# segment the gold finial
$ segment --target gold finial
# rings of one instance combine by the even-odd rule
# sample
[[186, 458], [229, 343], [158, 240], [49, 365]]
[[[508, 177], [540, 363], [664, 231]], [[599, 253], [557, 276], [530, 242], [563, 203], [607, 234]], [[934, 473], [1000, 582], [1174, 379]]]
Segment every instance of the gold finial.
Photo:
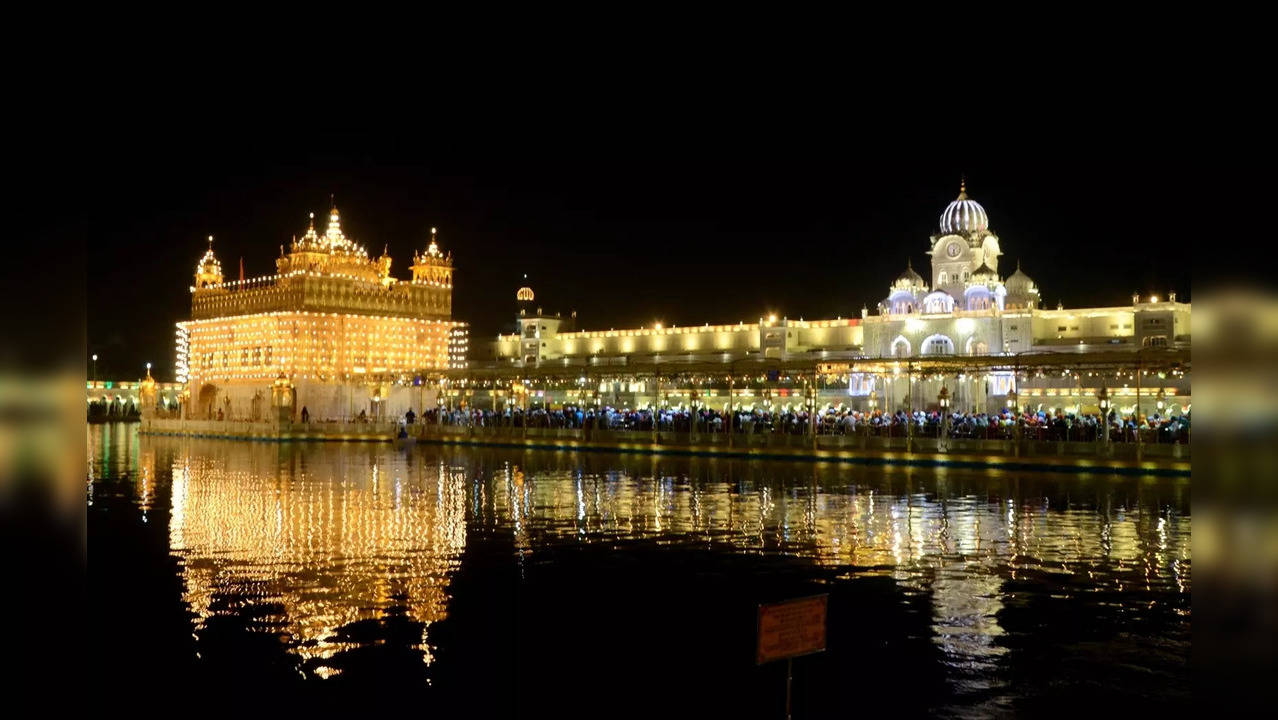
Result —
[[431, 227], [431, 234], [433, 238], [436, 234], [437, 230], [435, 227]]
[[960, 192], [965, 194], [966, 188], [966, 180], [965, 175], [961, 175]]
[[311, 212], [308, 214], [309, 218], [308, 229], [313, 230], [314, 228], [314, 214], [315, 213]]
[[335, 198], [335, 194], [330, 192], [330, 204], [331, 210], [336, 211]]
[[209, 235], [208, 238], [208, 243], [210, 252], [213, 241], [213, 235]]

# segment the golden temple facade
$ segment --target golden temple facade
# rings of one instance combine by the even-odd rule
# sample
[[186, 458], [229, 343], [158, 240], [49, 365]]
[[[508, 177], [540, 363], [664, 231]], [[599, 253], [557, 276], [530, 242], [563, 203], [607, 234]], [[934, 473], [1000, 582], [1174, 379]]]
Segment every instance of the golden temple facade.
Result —
[[275, 275], [227, 281], [210, 244], [196, 268], [190, 320], [177, 324], [177, 380], [187, 383], [186, 418], [296, 421], [305, 407], [307, 419], [347, 421], [362, 416], [374, 419], [396, 417], [422, 400], [419, 393], [409, 391], [421, 373], [448, 369], [464, 362], [467, 326], [451, 319], [453, 266], [451, 254], [441, 251], [433, 227], [427, 249], [414, 254], [409, 281], [391, 276], [392, 259], [385, 250], [376, 259], [343, 231], [339, 211], [333, 206], [324, 233], [316, 232], [313, 213], [308, 230], [287, 249], [281, 246]]

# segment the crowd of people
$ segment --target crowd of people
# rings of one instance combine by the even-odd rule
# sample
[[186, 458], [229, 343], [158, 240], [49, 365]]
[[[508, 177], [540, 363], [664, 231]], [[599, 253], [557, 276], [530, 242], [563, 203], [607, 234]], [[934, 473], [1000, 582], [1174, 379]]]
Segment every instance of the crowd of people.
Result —
[[[655, 413], [649, 409], [589, 408], [569, 405], [557, 407], [536, 407], [529, 410], [439, 409], [426, 411], [421, 417], [423, 423], [473, 427], [516, 427], [652, 432], [654, 419], [660, 432], [689, 433], [786, 434], [802, 436], [811, 432], [812, 417], [806, 409], [791, 410], [741, 409], [726, 414], [714, 409], [663, 408]], [[1027, 410], [1017, 414], [1005, 409], [1002, 413], [951, 412], [949, 417], [948, 437], [978, 439], [1021, 439], [1045, 441], [1096, 441], [1104, 439], [1101, 415]], [[944, 423], [940, 411], [862, 411], [845, 408], [827, 408], [818, 412], [815, 425], [818, 435], [897, 437], [939, 437]], [[1110, 442], [1136, 442], [1138, 432], [1142, 441], [1154, 443], [1188, 443], [1191, 415], [1121, 415], [1113, 410], [1108, 417]]]

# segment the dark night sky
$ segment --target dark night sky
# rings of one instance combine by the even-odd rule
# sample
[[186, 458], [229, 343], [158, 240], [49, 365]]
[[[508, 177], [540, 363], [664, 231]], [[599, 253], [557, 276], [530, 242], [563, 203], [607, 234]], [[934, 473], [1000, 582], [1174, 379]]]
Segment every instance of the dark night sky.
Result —
[[236, 276], [242, 255], [247, 277], [271, 273], [281, 244], [304, 231], [308, 210], [322, 216], [334, 192], [346, 232], [376, 254], [388, 243], [396, 277], [407, 277], [412, 250], [424, 247], [432, 224], [455, 260], [454, 317], [472, 323], [472, 345], [506, 329], [514, 314], [514, 293], [525, 271], [546, 311], [578, 311], [580, 327], [593, 328], [748, 321], [769, 312], [807, 318], [850, 316], [880, 300], [909, 257], [926, 276], [928, 238], [965, 172], [971, 196], [984, 205], [1003, 244], [1006, 275], [1018, 259], [1043, 290], [1045, 305], [1087, 306], [1129, 303], [1132, 291], [1191, 294], [1186, 225], [1167, 221], [1179, 215], [1202, 225], [1185, 191], [1205, 171], [1163, 151], [1173, 131], [1113, 123], [1099, 127], [1083, 117], [1048, 117], [1029, 108], [981, 130], [958, 129], [924, 114], [903, 123], [855, 121], [855, 113], [816, 117], [725, 113], [604, 113], [539, 121], [531, 108], [511, 108], [477, 122], [400, 119], [391, 125], [330, 128], [303, 123], [201, 122], [161, 115], [121, 133], [109, 162], [118, 171], [94, 190], [88, 233], [88, 351], [101, 353], [101, 377], [133, 377], [151, 360], [161, 379], [172, 379], [173, 323], [188, 316], [192, 273], [210, 232], [228, 278]]

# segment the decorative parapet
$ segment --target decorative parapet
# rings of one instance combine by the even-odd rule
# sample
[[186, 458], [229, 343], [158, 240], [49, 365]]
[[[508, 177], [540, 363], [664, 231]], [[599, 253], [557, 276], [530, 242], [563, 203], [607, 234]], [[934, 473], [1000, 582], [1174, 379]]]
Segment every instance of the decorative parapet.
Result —
[[393, 283], [389, 285], [348, 277], [303, 273], [298, 272], [282, 276], [271, 276], [193, 290], [192, 296], [192, 318], [196, 320], [230, 316], [277, 312], [331, 312], [434, 319], [448, 319], [451, 315], [451, 293], [450, 288], [420, 283]]

